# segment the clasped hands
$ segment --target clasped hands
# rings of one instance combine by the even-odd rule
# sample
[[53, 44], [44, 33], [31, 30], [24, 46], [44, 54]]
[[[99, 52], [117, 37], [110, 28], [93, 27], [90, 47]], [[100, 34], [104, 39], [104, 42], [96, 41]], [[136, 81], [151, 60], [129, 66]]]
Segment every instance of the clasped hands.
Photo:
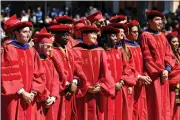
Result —
[[[117, 92], [123, 87], [124, 83], [124, 82], [125, 81], [121, 80], [115, 84], [115, 89]], [[129, 95], [133, 93], [133, 87], [128, 87], [128, 93]]]
[[45, 107], [48, 108], [54, 103], [55, 103], [56, 99], [56, 98], [52, 96], [48, 96], [45, 102]]
[[138, 76], [138, 80], [139, 80], [143, 83], [141, 84], [147, 85], [151, 84], [152, 81], [150, 77], [149, 76], [139, 75]]
[[88, 90], [89, 93], [96, 93], [101, 91], [101, 88], [99, 84], [95, 84], [97, 85], [91, 86], [89, 87]]
[[34, 100], [35, 94], [36, 93], [30, 92], [30, 93], [25, 91], [24, 90], [21, 94], [26, 103], [29, 104]]
[[115, 90], [118, 91], [121, 89], [124, 84], [124, 82], [125, 81], [121, 80], [115, 84]]
[[76, 84], [72, 82], [73, 83], [68, 83], [66, 86], [66, 91], [67, 89], [66, 96], [67, 96], [77, 92], [77, 85]]

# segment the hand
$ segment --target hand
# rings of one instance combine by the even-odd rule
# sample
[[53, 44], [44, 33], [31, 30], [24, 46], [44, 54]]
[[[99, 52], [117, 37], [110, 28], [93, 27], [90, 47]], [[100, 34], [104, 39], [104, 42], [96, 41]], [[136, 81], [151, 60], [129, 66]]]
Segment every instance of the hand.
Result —
[[96, 86], [91, 86], [88, 88], [88, 92], [91, 93], [96, 93], [100, 91], [100, 85], [94, 85]]
[[70, 84], [67, 80], [66, 83], [66, 88], [68, 88]]
[[99, 84], [97, 86], [96, 84], [93, 88], [93, 92], [95, 93], [100, 92], [101, 88]]
[[29, 104], [33, 101], [34, 97], [29, 93], [25, 91], [24, 91], [21, 93], [23, 98], [26, 102], [27, 103]]
[[53, 101], [54, 104], [56, 102], [56, 98], [52, 96], [51, 98]]
[[88, 91], [89, 93], [93, 93], [93, 87], [91, 86], [89, 86]]
[[70, 90], [71, 93], [75, 93], [77, 90], [77, 85], [76, 87], [75, 83], [71, 83], [70, 86], [69, 90]]
[[30, 94], [32, 98], [32, 102], [34, 100], [35, 94], [31, 92]]
[[128, 93], [129, 95], [133, 93], [133, 88], [132, 87], [128, 87]]
[[49, 108], [54, 102], [54, 100], [50, 97], [49, 96], [46, 100], [45, 105], [46, 108]]
[[69, 91], [67, 91], [66, 96], [70, 96], [72, 93]]
[[51, 100], [49, 95], [45, 101], [45, 104], [48, 104]]
[[118, 91], [122, 88], [123, 84], [122, 86], [122, 83], [119, 82], [115, 84], [115, 90]]
[[146, 85], [151, 84], [152, 81], [150, 77], [148, 76], [139, 75], [139, 80], [142, 81], [143, 84]]
[[164, 82], [167, 80], [168, 80], [168, 71], [166, 70], [164, 70], [161, 75], [161, 81]]

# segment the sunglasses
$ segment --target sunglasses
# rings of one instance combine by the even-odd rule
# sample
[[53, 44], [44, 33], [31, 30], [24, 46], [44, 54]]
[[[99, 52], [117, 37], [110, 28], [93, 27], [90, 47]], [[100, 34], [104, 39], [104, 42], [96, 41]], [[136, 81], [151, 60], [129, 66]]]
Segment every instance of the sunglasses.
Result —
[[105, 20], [101, 21], [98, 21], [95, 23], [100, 24], [105, 24]]

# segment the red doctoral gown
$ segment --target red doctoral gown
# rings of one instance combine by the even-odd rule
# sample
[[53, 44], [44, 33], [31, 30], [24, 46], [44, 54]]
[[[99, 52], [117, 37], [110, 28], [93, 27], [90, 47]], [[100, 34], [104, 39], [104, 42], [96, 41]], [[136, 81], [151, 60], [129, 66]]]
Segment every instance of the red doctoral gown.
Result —
[[40, 58], [38, 54], [35, 50], [34, 48], [31, 48], [26, 44], [22, 46], [15, 40], [5, 46], [4, 45], [4, 49], [1, 54], [1, 59], [2, 59], [1, 63], [2, 67], [1, 68], [2, 72], [1, 77], [2, 78], [1, 85], [2, 93], [1, 91], [2, 101], [2, 105], [1, 107], [3, 108], [2, 113], [2, 119], [5, 120], [16, 120], [14, 119], [23, 120], [36, 120], [36, 110], [37, 112], [36, 104], [34, 101], [30, 104], [28, 105], [24, 100], [21, 95], [17, 94], [18, 90], [19, 90], [24, 87], [25, 91], [30, 92], [31, 90], [35, 91], [39, 94], [43, 93], [45, 89], [45, 83], [44, 85], [45, 78], [44, 74], [45, 72], [43, 66], [42, 66]]
[[[67, 80], [70, 84], [72, 82], [74, 78], [76, 78], [82, 83], [86, 83], [86, 77], [84, 73], [79, 65], [79, 64], [83, 61], [78, 58], [80, 57], [75, 56], [71, 48], [67, 47], [66, 46], [64, 51], [63, 48], [59, 47], [55, 47], [53, 51], [52, 59], [53, 59], [55, 66], [59, 74], [65, 74], [62, 76], [65, 76], [65, 80], [64, 77], [62, 81], [62, 79], [60, 79], [62, 84], [60, 88], [60, 102], [61, 100], [60, 109], [60, 114], [58, 119], [60, 120], [64, 120], [77, 119], [77, 115], [76, 104], [75, 99], [76, 95], [79, 96], [83, 96], [84, 92], [83, 94], [84, 91], [81, 92], [81, 89], [83, 90], [86, 88], [82, 88], [77, 90], [79, 91], [75, 94], [70, 95], [72, 96], [65, 97], [65, 89]], [[87, 85], [83, 86], [86, 87], [86, 86]], [[63, 68], [64, 70], [61, 69]]]
[[[133, 114], [133, 118], [131, 119], [136, 120], [146, 120], [148, 119], [147, 108], [147, 103], [145, 86], [139, 81], [137, 81], [137, 85], [134, 86], [134, 99]], [[140, 46], [137, 42], [128, 40], [126, 40], [125, 43], [126, 45], [129, 49], [131, 53], [132, 57], [132, 59], [131, 59], [133, 63], [132, 63], [134, 67], [138, 74], [142, 75], [145, 74], [143, 68], [144, 70], [143, 65], [143, 59], [142, 52]]]
[[169, 76], [170, 92], [170, 102], [171, 116], [171, 120], [179, 120], [180, 118], [180, 109], [178, 105], [177, 107], [175, 100], [176, 102], [176, 97], [175, 90], [177, 86], [178, 83], [180, 83], [180, 53], [175, 53], [176, 58], [176, 62], [174, 67]]
[[148, 119], [151, 120], [162, 120], [162, 119], [166, 120], [170, 120], [170, 109], [169, 82], [168, 80], [163, 83], [161, 82], [160, 77], [162, 73], [162, 71], [171, 67], [172, 70], [175, 64], [175, 58], [172, 51], [170, 46], [168, 42], [163, 33], [159, 32], [150, 32], [146, 31], [142, 33], [140, 37], [142, 48], [141, 46], [142, 49], [144, 60], [145, 67], [149, 76], [151, 77], [152, 81], [152, 83], [146, 87], [148, 114]]
[[[38, 108], [39, 112], [38, 114], [42, 117], [38, 119], [41, 120], [57, 120], [58, 114], [59, 110], [58, 112], [58, 108], [57, 106], [59, 101], [59, 77], [57, 72], [51, 59], [49, 58], [51, 57], [43, 58], [42, 58], [40, 54], [41, 59], [42, 63], [42, 64], [45, 69], [46, 82], [45, 80], [46, 86], [45, 90], [38, 98], [38, 99], [40, 103], [38, 103]], [[52, 105], [50, 108], [45, 108], [45, 107], [44, 103], [48, 96], [52, 96], [56, 98], [56, 101], [58, 101], [53, 104]]]
[[87, 79], [89, 86], [93, 86], [97, 84], [100, 84], [102, 91], [94, 94], [87, 92], [84, 97], [80, 98], [77, 99], [77, 102], [78, 120], [104, 120], [105, 106], [104, 99], [103, 95], [109, 95], [114, 96], [115, 91], [113, 77], [112, 79], [111, 72], [108, 70], [107, 57], [103, 49], [99, 47], [95, 46], [90, 48], [90, 47], [82, 43], [80, 43], [76, 47], [72, 48], [76, 51], [77, 54], [83, 58], [84, 62], [82, 65], [82, 68], [87, 78]]
[[133, 96], [132, 95], [128, 95], [128, 87], [131, 87], [135, 85], [136, 83], [137, 76], [136, 76], [134, 68], [131, 67], [126, 59], [125, 55], [122, 52], [121, 48], [117, 49], [113, 48], [114, 49], [108, 49], [107, 48], [106, 53], [108, 60], [107, 59], [109, 66], [108, 68], [111, 70], [111, 75], [113, 76], [114, 80], [114, 85], [121, 80], [124, 80], [125, 85], [117, 92], [116, 90], [116, 94], [115, 97], [108, 97], [108, 102], [106, 107], [107, 113], [107, 118], [106, 116], [105, 120], [131, 120], [132, 116], [132, 109], [133, 107], [131, 102], [133, 101], [131, 100]]

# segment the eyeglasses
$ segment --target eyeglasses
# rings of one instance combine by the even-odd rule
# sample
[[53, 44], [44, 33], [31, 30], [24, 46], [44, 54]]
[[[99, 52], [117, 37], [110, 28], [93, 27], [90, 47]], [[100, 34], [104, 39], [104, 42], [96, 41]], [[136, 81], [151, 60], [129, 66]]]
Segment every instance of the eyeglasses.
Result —
[[103, 21], [97, 21], [96, 24], [105, 24], [105, 20], [101, 20]]
[[46, 49], [49, 48], [53, 48], [53, 45], [45, 44], [44, 46]]

